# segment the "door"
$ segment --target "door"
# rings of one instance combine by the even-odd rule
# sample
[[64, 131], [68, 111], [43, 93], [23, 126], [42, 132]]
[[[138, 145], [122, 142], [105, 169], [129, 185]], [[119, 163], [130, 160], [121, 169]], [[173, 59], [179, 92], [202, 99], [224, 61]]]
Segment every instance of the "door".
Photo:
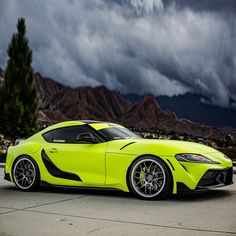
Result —
[[[61, 128], [51, 131], [52, 138], [51, 142], [46, 145], [44, 149], [46, 154], [49, 159], [60, 171], [71, 174], [76, 174], [81, 180], [84, 184], [93, 185], [103, 185], [105, 182], [105, 154], [107, 146], [107, 142], [92, 143], [78, 142], [78, 135], [86, 133], [90, 133], [97, 138], [96, 134], [86, 126], [72, 126], [68, 127]], [[67, 178], [66, 173], [63, 178]]]

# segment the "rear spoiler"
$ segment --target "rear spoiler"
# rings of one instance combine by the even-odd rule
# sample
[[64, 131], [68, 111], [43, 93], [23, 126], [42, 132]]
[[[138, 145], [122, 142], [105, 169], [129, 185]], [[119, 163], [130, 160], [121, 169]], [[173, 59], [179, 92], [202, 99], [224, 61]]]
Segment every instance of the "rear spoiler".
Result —
[[14, 143], [15, 146], [19, 144], [21, 142], [25, 140], [26, 139], [16, 139]]

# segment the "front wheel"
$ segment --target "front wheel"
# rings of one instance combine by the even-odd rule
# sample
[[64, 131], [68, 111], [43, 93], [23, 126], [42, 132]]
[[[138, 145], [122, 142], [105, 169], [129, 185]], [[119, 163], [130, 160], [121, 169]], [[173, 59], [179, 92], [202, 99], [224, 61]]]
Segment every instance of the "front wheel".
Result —
[[171, 174], [166, 166], [163, 161], [157, 158], [151, 156], [147, 156], [139, 159], [134, 162], [131, 167], [129, 173], [128, 178], [130, 190], [138, 197], [144, 199], [162, 199], [170, 193], [172, 186], [172, 179]]
[[31, 157], [27, 156], [22, 156], [15, 161], [12, 172], [13, 180], [16, 186], [20, 189], [26, 191], [30, 191], [36, 189], [39, 185], [39, 172], [38, 167], [36, 163]]

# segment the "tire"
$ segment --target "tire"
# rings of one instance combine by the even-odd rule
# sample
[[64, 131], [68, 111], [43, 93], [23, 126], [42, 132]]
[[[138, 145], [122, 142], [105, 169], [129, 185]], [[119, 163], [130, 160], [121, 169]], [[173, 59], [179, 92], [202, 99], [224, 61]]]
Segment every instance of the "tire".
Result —
[[12, 170], [12, 174], [13, 180], [15, 184], [20, 190], [25, 191], [31, 191], [35, 190], [39, 187], [40, 179], [40, 173], [37, 164], [34, 159], [29, 156], [22, 156], [15, 160]]
[[162, 199], [171, 193], [173, 186], [172, 176], [169, 169], [163, 161], [155, 157], [151, 156], [145, 156], [138, 159], [132, 164], [130, 169], [128, 173], [128, 184], [130, 191], [138, 197], [142, 199], [149, 200], [158, 200]]

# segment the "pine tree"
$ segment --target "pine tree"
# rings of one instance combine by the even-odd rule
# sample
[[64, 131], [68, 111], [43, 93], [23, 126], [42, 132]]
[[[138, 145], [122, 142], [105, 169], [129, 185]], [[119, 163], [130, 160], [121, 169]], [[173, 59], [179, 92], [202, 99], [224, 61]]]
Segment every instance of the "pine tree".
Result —
[[36, 131], [38, 126], [37, 121], [37, 108], [38, 100], [37, 93], [34, 81], [34, 75], [33, 70], [31, 66], [32, 60], [32, 52], [28, 45], [28, 40], [26, 36], [26, 30], [25, 21], [23, 18], [19, 18], [17, 25], [18, 32], [12, 36], [12, 38], [8, 48], [8, 54], [9, 58], [7, 64], [1, 98], [2, 102], [2, 119], [1, 119], [3, 131], [6, 137], [16, 138], [18, 137], [23, 138], [28, 137]]

